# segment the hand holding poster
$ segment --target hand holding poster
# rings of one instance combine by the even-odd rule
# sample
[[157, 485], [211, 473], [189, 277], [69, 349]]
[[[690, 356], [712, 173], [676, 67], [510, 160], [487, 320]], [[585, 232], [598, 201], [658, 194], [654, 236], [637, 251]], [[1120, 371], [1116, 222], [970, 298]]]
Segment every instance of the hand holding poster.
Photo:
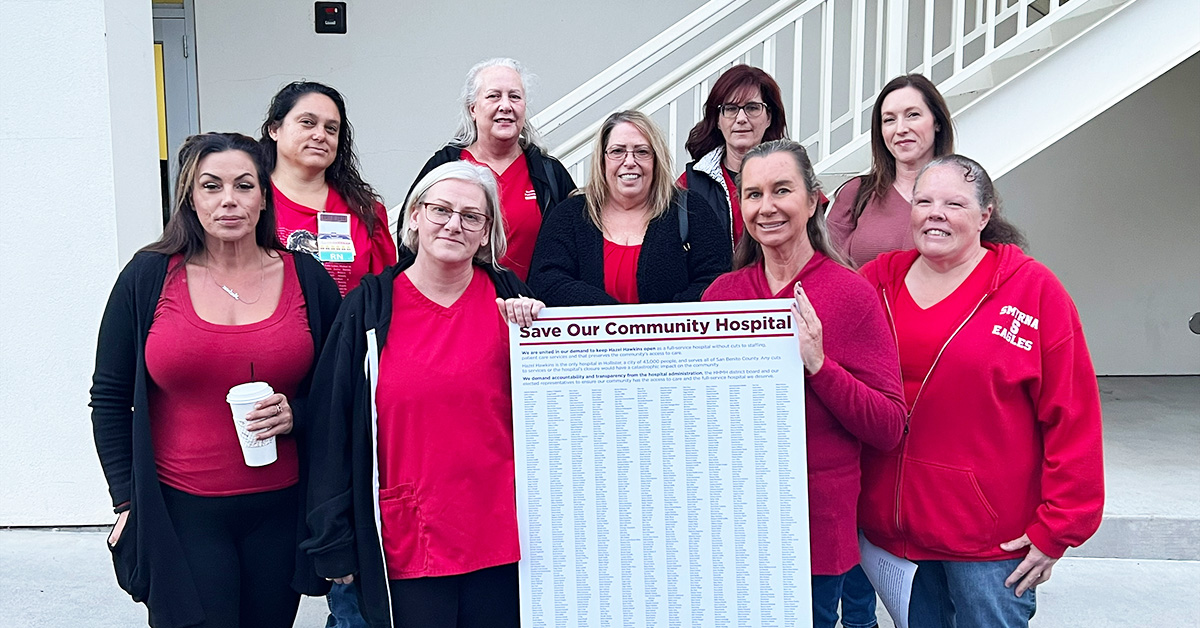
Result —
[[789, 300], [546, 309], [531, 328], [512, 327], [511, 338], [518, 523], [521, 540], [521, 613], [523, 626], [810, 626], [811, 611], [803, 375]]

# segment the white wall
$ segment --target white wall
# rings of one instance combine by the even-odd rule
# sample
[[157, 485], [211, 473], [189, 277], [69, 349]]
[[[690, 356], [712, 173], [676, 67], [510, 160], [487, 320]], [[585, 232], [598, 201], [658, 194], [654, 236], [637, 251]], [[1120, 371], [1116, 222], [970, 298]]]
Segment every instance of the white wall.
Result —
[[201, 129], [257, 133], [271, 96], [285, 83], [300, 78], [328, 83], [344, 93], [365, 178], [382, 193], [389, 207], [401, 202], [421, 165], [451, 137], [457, 120], [457, 99], [466, 71], [476, 62], [493, 56], [509, 56], [524, 62], [540, 79], [531, 90], [531, 116], [701, 5], [701, 0], [577, 2], [459, 0], [448, 2], [349, 2], [347, 35], [318, 35], [313, 32], [313, 3], [284, 0], [263, 0], [255, 2], [198, 2], [195, 8]]
[[1200, 152], [1200, 104], [1200, 55], [1193, 56], [1002, 177], [997, 184], [1011, 219], [1029, 235], [1033, 255], [1053, 269], [1071, 293], [1081, 313], [1096, 369], [1100, 374], [1200, 374], [1200, 337], [1187, 331], [1187, 319], [1200, 309]]
[[132, 251], [155, 237], [161, 216], [158, 181], [150, 3], [145, 0], [5, 0], [6, 19], [0, 21], [0, 117], [0, 176], [8, 193], [0, 197], [7, 247], [0, 273], [0, 407], [0, 526], [111, 523], [111, 507], [93, 444], [87, 403], [99, 318], [116, 273]]

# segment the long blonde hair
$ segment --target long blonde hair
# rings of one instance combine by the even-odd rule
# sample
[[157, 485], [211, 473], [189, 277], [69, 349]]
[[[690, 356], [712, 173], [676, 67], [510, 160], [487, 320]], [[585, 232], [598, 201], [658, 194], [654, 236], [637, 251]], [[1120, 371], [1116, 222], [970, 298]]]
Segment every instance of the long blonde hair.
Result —
[[613, 113], [602, 124], [595, 139], [591, 161], [589, 180], [583, 191], [586, 201], [588, 215], [597, 228], [603, 231], [601, 212], [612, 196], [605, 174], [607, 142], [614, 128], [621, 123], [631, 124], [649, 141], [654, 158], [653, 176], [648, 203], [650, 209], [647, 219], [647, 224], [667, 211], [676, 189], [672, 174], [671, 156], [662, 133], [651, 119], [640, 111], [626, 110]]

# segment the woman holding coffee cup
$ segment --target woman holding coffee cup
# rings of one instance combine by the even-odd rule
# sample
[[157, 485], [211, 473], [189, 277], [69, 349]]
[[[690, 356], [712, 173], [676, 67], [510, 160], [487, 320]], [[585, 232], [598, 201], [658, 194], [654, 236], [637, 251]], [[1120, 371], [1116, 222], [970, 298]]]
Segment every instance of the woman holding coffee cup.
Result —
[[[174, 210], [161, 238], [138, 253], [119, 275], [101, 322], [91, 397], [94, 437], [118, 519], [109, 537], [118, 583], [137, 601], [146, 602], [151, 626], [259, 627], [292, 626], [301, 593], [322, 594], [325, 587], [296, 545], [305, 527], [301, 515], [305, 481], [305, 403], [314, 364], [340, 304], [338, 288], [316, 259], [287, 252], [277, 239], [270, 179], [257, 142], [243, 135], [211, 133], [190, 137], [181, 148]], [[275, 439], [276, 459], [260, 457], [257, 445]], [[250, 436], [244, 441], [235, 426], [242, 422]]]

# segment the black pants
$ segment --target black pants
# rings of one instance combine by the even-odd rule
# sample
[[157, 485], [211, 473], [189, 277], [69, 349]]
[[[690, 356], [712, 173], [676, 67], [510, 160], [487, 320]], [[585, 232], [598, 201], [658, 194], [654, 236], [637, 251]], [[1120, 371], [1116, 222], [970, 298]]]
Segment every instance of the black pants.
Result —
[[293, 487], [276, 491], [224, 497], [201, 497], [163, 486], [163, 493], [168, 512], [180, 541], [206, 616], [205, 628], [291, 628], [297, 613], [299, 595], [290, 586], [294, 572], [297, 522], [297, 489]]
[[519, 592], [517, 563], [478, 570], [461, 575], [394, 580], [389, 580], [395, 628], [519, 628]]

